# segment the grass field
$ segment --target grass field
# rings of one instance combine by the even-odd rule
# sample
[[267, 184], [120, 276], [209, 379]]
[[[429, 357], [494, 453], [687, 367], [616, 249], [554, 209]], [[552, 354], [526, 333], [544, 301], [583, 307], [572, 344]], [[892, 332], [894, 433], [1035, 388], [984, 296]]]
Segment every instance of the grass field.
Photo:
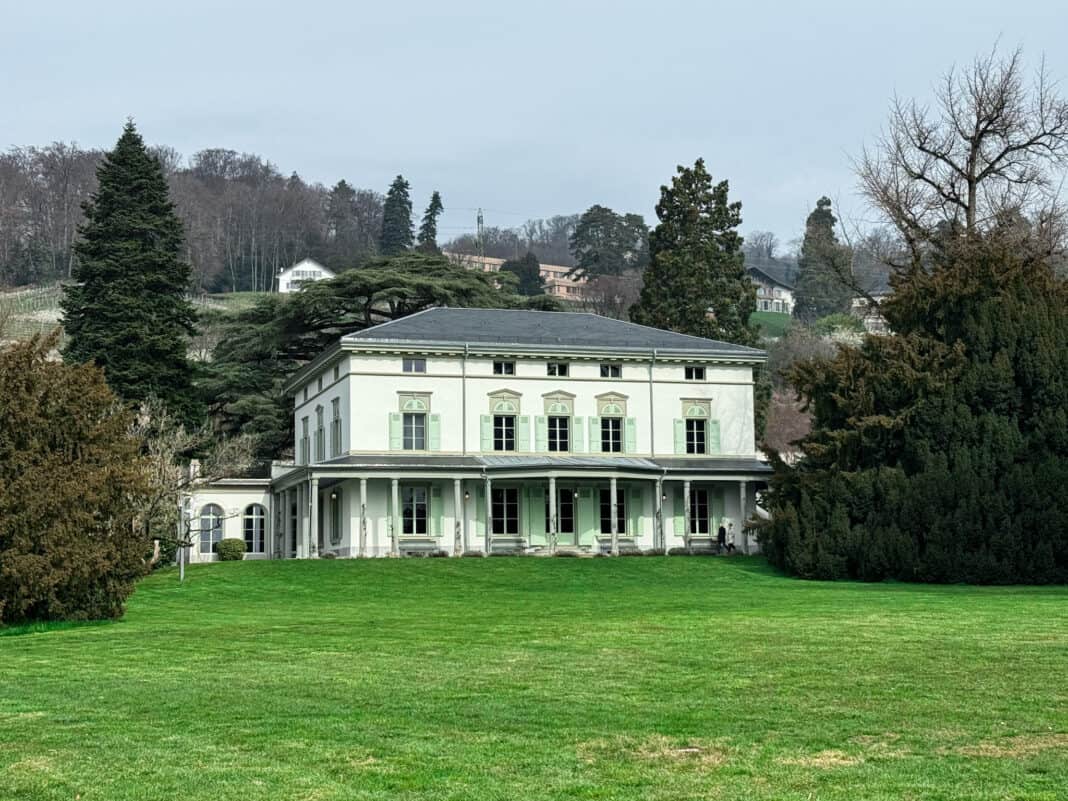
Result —
[[1068, 588], [983, 588], [804, 583], [777, 576], [756, 559], [675, 558], [609, 559], [539, 559], [247, 562], [193, 567], [183, 587], [169, 571], [142, 582], [122, 623], [8, 632], [0, 637], [0, 798], [33, 800], [280, 799], [500, 799], [1064, 799], [1068, 793]]
[[762, 337], [769, 338], [777, 338], [784, 335], [792, 320], [791, 315], [782, 313], [757, 311], [751, 315], [750, 322], [756, 325]]

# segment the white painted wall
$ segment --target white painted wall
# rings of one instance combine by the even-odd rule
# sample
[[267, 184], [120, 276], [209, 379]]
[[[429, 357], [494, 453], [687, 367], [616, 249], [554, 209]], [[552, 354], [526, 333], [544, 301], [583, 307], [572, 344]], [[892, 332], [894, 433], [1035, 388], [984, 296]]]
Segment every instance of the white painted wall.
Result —
[[214, 504], [222, 508], [224, 515], [222, 523], [222, 538], [244, 539], [244, 511], [249, 505], [256, 504], [263, 506], [266, 512], [265, 533], [265, 552], [261, 554], [246, 554], [247, 559], [268, 558], [273, 536], [273, 523], [269, 489], [266, 484], [259, 486], [227, 486], [220, 483], [209, 487], [200, 488], [191, 496], [188, 506], [189, 512], [192, 516], [192, 537], [195, 543], [189, 552], [189, 563], [217, 561], [217, 555], [213, 553], [201, 553], [199, 545], [199, 518], [202, 510], [209, 504]]

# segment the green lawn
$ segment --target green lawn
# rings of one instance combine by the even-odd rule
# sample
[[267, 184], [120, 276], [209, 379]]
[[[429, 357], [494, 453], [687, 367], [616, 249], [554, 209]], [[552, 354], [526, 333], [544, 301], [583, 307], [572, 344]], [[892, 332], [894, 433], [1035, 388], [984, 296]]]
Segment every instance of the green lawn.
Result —
[[150, 800], [545, 799], [1064, 799], [1068, 790], [1068, 588], [984, 588], [805, 583], [776, 576], [757, 559], [671, 558], [617, 559], [459, 559], [233, 563], [193, 567], [185, 587], [168, 571], [143, 582], [120, 623], [0, 635], [0, 799]]
[[782, 313], [757, 311], [752, 314], [750, 319], [757, 327], [762, 337], [769, 338], [777, 338], [783, 336], [790, 325], [792, 320], [791, 315]]

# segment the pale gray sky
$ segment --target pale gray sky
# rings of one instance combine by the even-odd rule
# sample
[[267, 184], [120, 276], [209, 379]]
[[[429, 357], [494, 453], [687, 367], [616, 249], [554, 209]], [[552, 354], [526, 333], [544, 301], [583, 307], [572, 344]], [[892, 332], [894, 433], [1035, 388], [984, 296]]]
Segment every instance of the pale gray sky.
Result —
[[943, 70], [1001, 42], [1007, 50], [1021, 44], [1032, 66], [1045, 54], [1050, 72], [1068, 87], [1068, 4], [1061, 0], [901, 0], [882, 2], [594, 2], [549, 0], [523, 4], [461, 0], [374, 3], [313, 0], [166, 3], [108, 0], [91, 3], [0, 1], [0, 147], [74, 140], [84, 146], [111, 147], [126, 116], [133, 116], [148, 142], [169, 144], [187, 155], [207, 146], [254, 152], [310, 180], [331, 183], [339, 178], [384, 192], [398, 171], [412, 182], [414, 203], [420, 213], [433, 189], [441, 190], [446, 208], [442, 239], [474, 227], [474, 208], [482, 206], [489, 225], [513, 226], [528, 218], [580, 211], [596, 202], [653, 219], [659, 188], [680, 164], [703, 155], [715, 179], [729, 178], [733, 197], [743, 202], [744, 230], [771, 229], [785, 241], [798, 235], [815, 200], [825, 193], [862, 217], [849, 159], [880, 130], [892, 93], [923, 98]]

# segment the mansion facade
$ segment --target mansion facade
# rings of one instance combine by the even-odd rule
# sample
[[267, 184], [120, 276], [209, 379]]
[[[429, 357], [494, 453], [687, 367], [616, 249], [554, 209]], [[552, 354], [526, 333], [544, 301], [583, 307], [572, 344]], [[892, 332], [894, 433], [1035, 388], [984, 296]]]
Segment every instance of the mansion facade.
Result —
[[295, 425], [294, 462], [273, 464], [270, 479], [228, 479], [199, 486], [186, 506], [194, 541], [190, 561], [211, 561], [223, 537], [244, 537], [249, 558], [373, 557], [422, 553], [617, 553], [636, 549], [712, 548], [721, 524], [738, 550], [750, 553], [757, 548], [742, 524], [755, 513], [755, 494], [771, 470], [757, 455], [754, 433], [753, 369], [766, 359], [761, 350], [659, 330], [585, 313], [435, 308], [342, 337], [289, 381]]

